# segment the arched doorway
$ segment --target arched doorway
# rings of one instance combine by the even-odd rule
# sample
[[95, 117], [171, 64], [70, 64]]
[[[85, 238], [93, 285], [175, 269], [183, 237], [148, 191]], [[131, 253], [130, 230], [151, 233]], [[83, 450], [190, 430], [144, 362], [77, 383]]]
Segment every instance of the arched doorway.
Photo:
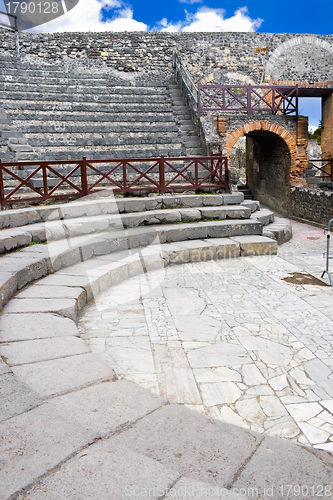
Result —
[[252, 192], [255, 199], [257, 199], [273, 208], [284, 212], [287, 208], [290, 185], [290, 178], [291, 156], [290, 151], [285, 141], [278, 135], [268, 131], [260, 130], [251, 132], [246, 135], [246, 175], [248, 187]]
[[298, 158], [296, 142], [296, 132], [292, 133], [278, 124], [264, 120], [247, 123], [235, 130], [227, 131], [225, 138], [224, 154], [229, 158], [229, 164], [232, 164], [233, 151], [241, 137], [246, 137], [246, 148], [245, 158], [247, 183], [252, 192], [254, 197], [274, 209], [284, 212], [288, 212], [288, 205], [290, 186], [294, 185], [294, 181], [298, 174]]

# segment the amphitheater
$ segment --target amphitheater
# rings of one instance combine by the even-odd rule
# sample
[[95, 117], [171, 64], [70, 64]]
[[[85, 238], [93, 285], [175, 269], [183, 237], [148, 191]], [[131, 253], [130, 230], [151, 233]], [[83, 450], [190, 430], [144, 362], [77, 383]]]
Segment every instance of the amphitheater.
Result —
[[[0, 29], [0, 309], [0, 499], [202, 499], [333, 498], [333, 332], [332, 289], [322, 256], [327, 242], [323, 228], [333, 216], [333, 36], [253, 33], [112, 33], [20, 34], [19, 55], [12, 32]], [[322, 101], [322, 157], [308, 159], [308, 118], [298, 114], [298, 97], [320, 97]], [[237, 163], [238, 140], [245, 141], [245, 165]]]

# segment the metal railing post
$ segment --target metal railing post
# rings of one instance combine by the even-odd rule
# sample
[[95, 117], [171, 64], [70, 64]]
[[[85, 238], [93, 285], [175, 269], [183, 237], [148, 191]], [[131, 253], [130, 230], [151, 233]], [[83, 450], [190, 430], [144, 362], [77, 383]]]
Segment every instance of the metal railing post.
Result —
[[4, 210], [5, 208], [5, 197], [4, 190], [3, 177], [3, 173], [2, 162], [0, 158], [0, 196], [1, 210]]
[[331, 219], [328, 223], [328, 225], [326, 229], [325, 228], [325, 232], [327, 236], [327, 241], [326, 260], [326, 268], [323, 272], [321, 276], [322, 279], [325, 274], [329, 275], [328, 276], [329, 282], [331, 287], [333, 287], [333, 279], [330, 273], [329, 266], [330, 254], [329, 256], [330, 248], [330, 228], [331, 224], [333, 221], [333, 219]]
[[87, 170], [87, 162], [86, 157], [83, 157], [81, 164], [81, 187], [83, 197], [88, 195], [88, 189]]
[[159, 160], [159, 186], [160, 194], [165, 194], [165, 159], [164, 155], [162, 155]]

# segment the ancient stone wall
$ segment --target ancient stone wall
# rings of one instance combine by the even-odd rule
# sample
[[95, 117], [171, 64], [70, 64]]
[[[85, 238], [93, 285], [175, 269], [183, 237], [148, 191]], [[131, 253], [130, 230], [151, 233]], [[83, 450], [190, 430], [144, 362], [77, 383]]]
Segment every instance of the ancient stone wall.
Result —
[[[162, 33], [158, 32], [116, 33], [105, 32], [101, 33], [68, 33], [40, 34], [20, 33], [20, 43], [21, 57], [29, 56], [52, 61], [84, 60], [104, 63], [120, 71], [129, 72], [147, 70], [161, 72], [172, 72], [172, 54], [176, 48], [182, 59], [194, 77], [195, 81], [234, 83], [269, 83], [274, 81], [310, 83], [317, 85], [333, 86], [333, 35], [307, 35], [260, 33]], [[0, 29], [0, 54], [15, 55], [14, 35], [5, 30]]]
[[288, 211], [290, 215], [326, 225], [331, 218], [333, 218], [333, 191], [325, 191], [317, 188], [301, 187], [292, 188], [289, 196], [290, 200]]

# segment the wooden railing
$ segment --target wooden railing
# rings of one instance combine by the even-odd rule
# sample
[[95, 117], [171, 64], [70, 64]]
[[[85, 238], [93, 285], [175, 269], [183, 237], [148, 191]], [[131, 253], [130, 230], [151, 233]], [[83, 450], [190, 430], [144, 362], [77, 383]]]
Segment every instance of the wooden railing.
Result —
[[114, 193], [124, 193], [130, 194], [156, 191], [163, 194], [169, 191], [175, 191], [198, 190], [211, 188], [228, 190], [228, 162], [226, 157], [220, 155], [203, 157], [169, 157], [95, 160], [88, 160], [84, 157], [78, 161], [50, 161], [10, 162], [4, 163], [0, 161], [0, 202], [3, 210], [7, 205], [30, 202], [42, 202], [46, 200], [70, 197], [80, 197], [106, 189], [112, 189]]

